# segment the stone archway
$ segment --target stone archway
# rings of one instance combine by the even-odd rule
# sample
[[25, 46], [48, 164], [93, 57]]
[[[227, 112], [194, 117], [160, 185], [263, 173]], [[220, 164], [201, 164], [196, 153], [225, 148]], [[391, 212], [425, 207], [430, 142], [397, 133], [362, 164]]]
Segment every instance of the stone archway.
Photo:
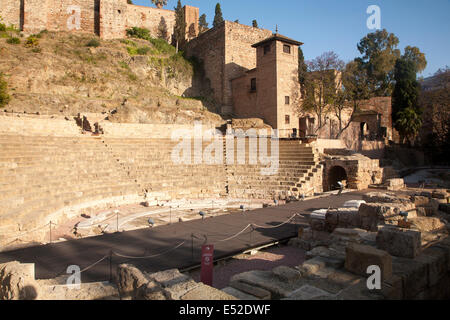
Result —
[[336, 165], [336, 166], [331, 167], [328, 171], [327, 178], [328, 176], [327, 183], [326, 189], [330, 191], [339, 189], [339, 185], [338, 183], [339, 181], [344, 183], [346, 186], [348, 179], [347, 171], [341, 166]]

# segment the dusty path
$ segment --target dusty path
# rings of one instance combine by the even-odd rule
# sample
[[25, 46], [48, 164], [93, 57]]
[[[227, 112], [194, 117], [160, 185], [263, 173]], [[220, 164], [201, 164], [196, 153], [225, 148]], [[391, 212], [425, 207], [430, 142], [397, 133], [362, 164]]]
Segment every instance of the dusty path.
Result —
[[[341, 206], [345, 201], [362, 199], [363, 192], [354, 192], [336, 196], [332, 196], [299, 202], [293, 202], [283, 206], [265, 208], [243, 213], [237, 213], [206, 219], [173, 224], [150, 229], [137, 230], [57, 243], [0, 253], [0, 263], [15, 260], [25, 263], [36, 263], [36, 278], [41, 279], [52, 278], [65, 273], [68, 266], [77, 265], [83, 270], [103, 258], [102, 261], [82, 273], [82, 282], [108, 280], [114, 273], [118, 264], [127, 262], [135, 265], [145, 271], [153, 272], [173, 268], [185, 268], [200, 263], [201, 247], [204, 242], [204, 235], [207, 235], [208, 244], [215, 244], [215, 258], [219, 258], [242, 252], [247, 249], [292, 237], [296, 234], [298, 225], [307, 222], [302, 218], [298, 218], [277, 228], [270, 228], [286, 221], [295, 214], [307, 214], [316, 209]], [[266, 228], [257, 228], [253, 232], [251, 227], [233, 238], [250, 223]], [[129, 257], [149, 257], [144, 259], [129, 258]], [[111, 250], [115, 253], [109, 261]]]

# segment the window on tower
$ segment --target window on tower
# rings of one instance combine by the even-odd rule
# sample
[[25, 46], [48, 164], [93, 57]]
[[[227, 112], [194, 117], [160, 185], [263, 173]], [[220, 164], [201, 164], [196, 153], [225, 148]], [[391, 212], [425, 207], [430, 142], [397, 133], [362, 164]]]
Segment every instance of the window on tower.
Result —
[[252, 78], [251, 81], [251, 86], [250, 90], [251, 92], [255, 92], [257, 88], [256, 83], [256, 78]]
[[289, 54], [291, 54], [291, 46], [289, 45], [284, 45], [283, 48], [283, 52]]

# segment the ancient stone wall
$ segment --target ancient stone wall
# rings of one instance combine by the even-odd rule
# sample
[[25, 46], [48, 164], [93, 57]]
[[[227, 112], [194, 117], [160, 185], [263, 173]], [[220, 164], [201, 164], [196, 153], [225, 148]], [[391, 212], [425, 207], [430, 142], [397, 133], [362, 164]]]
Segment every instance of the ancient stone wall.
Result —
[[221, 26], [209, 30], [188, 43], [187, 52], [188, 56], [194, 56], [201, 60], [205, 69], [205, 77], [209, 80], [213, 95], [216, 101], [223, 106], [230, 108], [232, 104], [232, 89], [231, 80], [243, 75], [245, 71], [247, 71], [256, 67], [256, 49], [252, 48], [251, 45], [269, 37], [272, 33], [268, 30], [254, 28], [228, 21], [225, 21]]
[[[86, 32], [99, 35], [104, 39], [125, 38], [127, 28], [136, 27], [146, 28], [150, 30], [153, 37], [158, 37], [158, 28], [164, 18], [167, 26], [168, 40], [172, 37], [175, 21], [175, 11], [128, 4], [126, 0], [19, 0], [3, 0], [0, 9], [0, 15], [7, 26], [12, 24], [21, 29], [26, 33], [36, 33], [45, 29], [52, 31]], [[192, 37], [198, 36], [198, 19], [199, 9], [190, 5], [184, 8], [186, 14], [187, 32], [192, 29]]]
[[[347, 188], [352, 189], [363, 190], [372, 184], [379, 184], [383, 182], [383, 170], [379, 165], [379, 160], [371, 159], [359, 154], [356, 154], [352, 156], [348, 156], [334, 157], [325, 161], [323, 176], [323, 185], [324, 191], [330, 191], [337, 181], [346, 180]], [[339, 171], [341, 167], [345, 172], [345, 174], [335, 174]]]
[[0, 8], [0, 16], [2, 20], [1, 23], [5, 23], [8, 26], [13, 25], [18, 28], [22, 27], [21, 26], [21, 7], [23, 7], [23, 0], [2, 0]]

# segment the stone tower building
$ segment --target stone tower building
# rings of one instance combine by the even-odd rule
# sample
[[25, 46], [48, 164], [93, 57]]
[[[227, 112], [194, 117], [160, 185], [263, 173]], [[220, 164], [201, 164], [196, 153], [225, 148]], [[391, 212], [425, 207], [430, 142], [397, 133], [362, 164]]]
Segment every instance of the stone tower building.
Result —
[[298, 112], [298, 105], [300, 98], [300, 85], [298, 79], [298, 48], [302, 43], [278, 34], [275, 34], [270, 37], [251, 46], [256, 49], [256, 68], [248, 71], [243, 75], [232, 80], [233, 100], [233, 109], [235, 114], [239, 117], [254, 117], [261, 118], [275, 129], [279, 130], [280, 136], [288, 136], [299, 129]]

